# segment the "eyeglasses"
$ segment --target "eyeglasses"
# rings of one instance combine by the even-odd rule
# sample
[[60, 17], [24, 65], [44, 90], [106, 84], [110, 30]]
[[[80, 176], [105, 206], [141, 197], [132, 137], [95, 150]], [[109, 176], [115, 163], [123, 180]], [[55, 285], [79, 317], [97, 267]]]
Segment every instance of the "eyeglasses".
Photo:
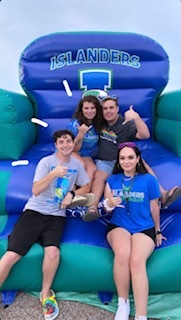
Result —
[[136, 147], [136, 144], [133, 142], [126, 142], [119, 144], [118, 147], [119, 150], [127, 146], [128, 147], [132, 148]]

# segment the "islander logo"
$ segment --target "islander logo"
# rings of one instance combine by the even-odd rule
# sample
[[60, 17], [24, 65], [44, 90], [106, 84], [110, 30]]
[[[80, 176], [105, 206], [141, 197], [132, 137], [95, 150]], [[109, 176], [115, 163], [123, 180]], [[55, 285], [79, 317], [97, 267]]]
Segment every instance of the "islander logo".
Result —
[[97, 69], [89, 68], [91, 69], [87, 69], [79, 70], [79, 85], [80, 89], [86, 91], [95, 88], [100, 89], [104, 91], [106, 91], [112, 88], [112, 70], [110, 69]]
[[92, 89], [90, 90], [89, 90], [83, 93], [82, 98], [86, 97], [84, 96], [90, 96], [88, 95], [94, 96], [100, 100], [102, 100], [108, 96], [108, 93], [106, 91], [97, 89]]

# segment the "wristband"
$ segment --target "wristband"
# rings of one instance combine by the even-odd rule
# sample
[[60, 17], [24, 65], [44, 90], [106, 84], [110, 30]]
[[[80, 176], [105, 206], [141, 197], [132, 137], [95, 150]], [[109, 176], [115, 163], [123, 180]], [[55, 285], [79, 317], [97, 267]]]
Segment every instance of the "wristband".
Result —
[[105, 208], [108, 212], [113, 211], [115, 209], [115, 205], [114, 207], [109, 207], [107, 203], [109, 200], [107, 197], [103, 202], [103, 204]]
[[71, 193], [72, 197], [72, 200], [75, 196], [75, 192], [73, 190], [68, 192]]
[[156, 235], [158, 235], [162, 233], [160, 229], [157, 229], [156, 231]]

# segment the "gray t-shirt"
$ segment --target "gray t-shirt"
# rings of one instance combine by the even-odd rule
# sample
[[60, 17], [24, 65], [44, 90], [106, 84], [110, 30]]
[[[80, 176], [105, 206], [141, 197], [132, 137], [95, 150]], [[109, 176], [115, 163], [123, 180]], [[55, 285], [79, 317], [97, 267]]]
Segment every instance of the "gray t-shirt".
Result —
[[[79, 160], [71, 156], [69, 161], [62, 163], [62, 165], [68, 167], [68, 172], [65, 179], [59, 178], [54, 179], [46, 189], [37, 196], [32, 195], [26, 204], [23, 210], [24, 211], [27, 209], [34, 210], [45, 215], [65, 216], [65, 210], [60, 208], [61, 199], [60, 195], [64, 197], [68, 191], [73, 190], [75, 185], [80, 187], [85, 185], [90, 182], [90, 180], [87, 173], [82, 165]], [[49, 156], [42, 158], [39, 162], [36, 168], [34, 178], [34, 182], [38, 181], [44, 177], [60, 163], [60, 159], [54, 154]]]
[[99, 143], [98, 155], [98, 159], [105, 161], [111, 161], [116, 160], [117, 156], [118, 149], [118, 145], [121, 143], [135, 140], [137, 131], [134, 121], [129, 121], [123, 125], [124, 124], [122, 124], [125, 119], [120, 115], [118, 119], [114, 125], [110, 126], [107, 124], [104, 126], [100, 134]]

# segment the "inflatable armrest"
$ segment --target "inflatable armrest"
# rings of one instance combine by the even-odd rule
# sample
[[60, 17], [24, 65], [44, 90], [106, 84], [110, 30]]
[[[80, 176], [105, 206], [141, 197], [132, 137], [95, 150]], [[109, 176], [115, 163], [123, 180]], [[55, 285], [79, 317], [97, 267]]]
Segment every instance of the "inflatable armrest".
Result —
[[156, 105], [156, 109], [155, 132], [155, 139], [160, 143], [181, 158], [181, 143], [180, 145], [181, 137], [181, 90], [163, 94], [158, 100]]
[[26, 149], [28, 149], [31, 145], [35, 143], [36, 133], [36, 129], [35, 125], [31, 121], [31, 117], [32, 119], [34, 113], [33, 106], [27, 96], [21, 94], [15, 93], [0, 89], [0, 115], [1, 113], [0, 122], [0, 145], [4, 147], [0, 149], [0, 159], [4, 160], [7, 159], [19, 159]]

